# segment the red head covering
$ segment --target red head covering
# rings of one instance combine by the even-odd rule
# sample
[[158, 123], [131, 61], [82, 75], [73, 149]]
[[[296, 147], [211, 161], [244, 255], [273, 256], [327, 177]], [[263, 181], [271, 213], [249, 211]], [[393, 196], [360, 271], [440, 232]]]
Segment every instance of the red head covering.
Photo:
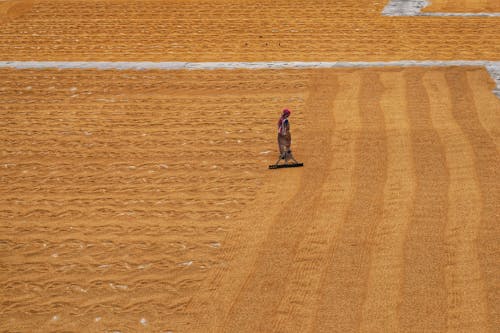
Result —
[[279, 120], [278, 125], [279, 126], [281, 126], [281, 122], [287, 117], [290, 116], [291, 112], [289, 109], [284, 109], [282, 114]]
[[280, 132], [281, 132], [281, 128], [284, 121], [291, 113], [291, 111], [287, 109], [284, 109], [282, 114], [278, 122], [278, 127]]

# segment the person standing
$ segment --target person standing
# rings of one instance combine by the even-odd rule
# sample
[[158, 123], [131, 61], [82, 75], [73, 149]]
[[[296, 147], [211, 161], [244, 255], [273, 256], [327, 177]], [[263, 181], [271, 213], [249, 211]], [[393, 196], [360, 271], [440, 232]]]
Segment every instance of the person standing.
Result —
[[[302, 167], [304, 164], [296, 161], [291, 151], [291, 137], [289, 116], [291, 115], [291, 111], [287, 109], [284, 109], [280, 118], [278, 122], [278, 135], [277, 139], [280, 154], [278, 159], [274, 165], [269, 165], [269, 169], [274, 169], [296, 167]], [[280, 160], [284, 160], [284, 164], [279, 164]], [[293, 163], [288, 163], [289, 159], [293, 161]]]
[[288, 155], [291, 155], [291, 138], [289, 116], [291, 115], [291, 111], [287, 109], [284, 109], [280, 118], [278, 122], [278, 143], [280, 155], [280, 159], [284, 159], [288, 160]]

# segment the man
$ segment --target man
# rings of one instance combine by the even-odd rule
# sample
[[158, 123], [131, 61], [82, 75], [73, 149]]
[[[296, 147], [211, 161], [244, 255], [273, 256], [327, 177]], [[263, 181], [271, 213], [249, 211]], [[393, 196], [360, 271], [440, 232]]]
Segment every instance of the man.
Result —
[[278, 122], [278, 143], [280, 155], [280, 159], [284, 159], [287, 160], [291, 157], [292, 158], [290, 149], [291, 143], [290, 123], [288, 118], [291, 114], [291, 111], [287, 109], [284, 109], [282, 114]]
[[[305, 164], [297, 162], [293, 156], [290, 148], [291, 146], [291, 142], [290, 123], [288, 119], [291, 113], [289, 109], [284, 109], [282, 114], [278, 122], [278, 143], [280, 155], [278, 159], [274, 165], [270, 165], [268, 169], [274, 169], [296, 167], [301, 167]], [[280, 165], [279, 163], [282, 159], [286, 162]], [[289, 159], [293, 161], [293, 163], [288, 163]]]

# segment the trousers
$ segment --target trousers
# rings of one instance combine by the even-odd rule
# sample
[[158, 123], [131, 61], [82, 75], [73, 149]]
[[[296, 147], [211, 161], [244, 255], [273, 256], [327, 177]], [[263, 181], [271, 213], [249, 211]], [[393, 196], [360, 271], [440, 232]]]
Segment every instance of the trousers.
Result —
[[280, 155], [289, 151], [291, 146], [291, 135], [292, 134], [288, 133], [285, 135], [279, 134], [278, 132], [278, 143]]

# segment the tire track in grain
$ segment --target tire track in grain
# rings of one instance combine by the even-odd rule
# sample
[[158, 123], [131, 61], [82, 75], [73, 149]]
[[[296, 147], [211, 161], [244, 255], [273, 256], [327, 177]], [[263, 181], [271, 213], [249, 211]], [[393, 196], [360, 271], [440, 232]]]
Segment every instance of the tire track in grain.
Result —
[[406, 332], [439, 331], [444, 331], [446, 327], [446, 294], [444, 268], [446, 257], [444, 242], [444, 231], [447, 219], [448, 193], [448, 174], [443, 145], [436, 131], [433, 127], [430, 117], [429, 97], [422, 83], [423, 69], [410, 69], [405, 75], [406, 81], [406, 94], [408, 114], [410, 122], [410, 131], [416, 182], [414, 201], [404, 248], [404, 280], [402, 284], [402, 301], [400, 311], [400, 321], [401, 329]]
[[387, 135], [387, 181], [384, 188], [384, 199], [383, 218], [375, 232], [373, 243], [372, 264], [368, 284], [366, 300], [363, 305], [363, 319], [361, 327], [362, 332], [399, 332], [398, 304], [400, 299], [400, 285], [404, 263], [403, 259], [404, 237], [411, 212], [411, 206], [415, 189], [415, 178], [413, 169], [408, 115], [406, 111], [405, 99], [406, 91], [405, 87], [404, 70], [386, 72], [381, 74], [381, 81], [385, 88], [381, 101], [381, 106], [385, 116], [385, 128]]
[[[487, 326], [486, 297], [481, 276], [475, 239], [477, 238], [481, 209], [481, 197], [477, 180], [472, 148], [452, 115], [452, 108], [450, 94], [443, 71], [436, 71], [426, 73], [423, 79], [424, 85], [430, 98], [430, 112], [432, 123], [444, 145], [450, 180], [450, 185], [448, 193], [448, 221], [445, 232], [445, 244], [448, 255], [448, 260], [445, 264], [445, 269], [448, 305], [448, 312], [447, 327], [449, 332], [483, 332]], [[466, 75], [466, 71], [462, 69], [462, 75]]]
[[485, 282], [485, 286], [487, 298], [488, 320], [490, 332], [494, 332], [500, 325], [499, 315], [500, 311], [500, 293], [498, 286], [500, 282], [497, 255], [500, 236], [500, 229], [498, 225], [498, 212], [500, 208], [500, 191], [498, 166], [500, 165], [500, 159], [497, 146], [480, 122], [478, 114], [474, 104], [474, 98], [466, 75], [464, 75], [461, 69], [455, 68], [446, 73], [446, 79], [450, 88], [450, 92], [453, 109], [453, 116], [465, 135], [474, 152], [474, 162], [477, 180], [479, 184], [482, 203], [481, 212], [481, 219], [479, 227], [479, 232], [476, 242], [482, 278]]
[[308, 230], [314, 227], [323, 187], [332, 161], [331, 146], [331, 132], [333, 124], [332, 114], [330, 110], [335, 91], [335, 78], [328, 75], [328, 71], [320, 71], [312, 79], [308, 98], [306, 102], [306, 116], [310, 117], [308, 135], [305, 136], [305, 146], [309, 148], [308, 154], [309, 158], [305, 160], [306, 166], [301, 173], [301, 183], [294, 197], [282, 208], [270, 227], [265, 239], [261, 244], [259, 253], [253, 269], [236, 298], [222, 328], [226, 332], [268, 332], [272, 331], [273, 320], [276, 315], [276, 308], [285, 295], [286, 287], [289, 282], [294, 259], [298, 254], [300, 244]]
[[387, 174], [387, 154], [386, 139], [383, 114], [379, 104], [383, 88], [377, 71], [368, 70], [360, 73], [361, 77], [361, 84], [358, 100], [358, 105], [361, 121], [361, 132], [355, 144], [355, 156], [353, 178], [353, 190], [352, 199], [348, 207], [346, 218], [340, 229], [332, 260], [329, 264], [323, 281], [322, 294], [315, 322], [314, 332], [346, 332], [359, 331], [360, 325], [362, 304], [365, 297], [370, 266], [370, 257], [374, 232], [382, 217], [383, 197], [383, 189]]
[[285, 295], [278, 306], [274, 320], [273, 332], [307, 332], [311, 331], [318, 300], [322, 292], [324, 273], [327, 268], [333, 254], [334, 243], [338, 230], [346, 216], [347, 206], [351, 195], [352, 177], [354, 161], [354, 146], [360, 123], [358, 110], [352, 108], [352, 102], [359, 95], [360, 76], [358, 71], [337, 71], [338, 89], [333, 106], [334, 129], [331, 134], [332, 145], [333, 163], [328, 171], [329, 175], [325, 180], [320, 200], [320, 205], [316, 218], [308, 230], [300, 245], [291, 270], [290, 282], [287, 287]]

